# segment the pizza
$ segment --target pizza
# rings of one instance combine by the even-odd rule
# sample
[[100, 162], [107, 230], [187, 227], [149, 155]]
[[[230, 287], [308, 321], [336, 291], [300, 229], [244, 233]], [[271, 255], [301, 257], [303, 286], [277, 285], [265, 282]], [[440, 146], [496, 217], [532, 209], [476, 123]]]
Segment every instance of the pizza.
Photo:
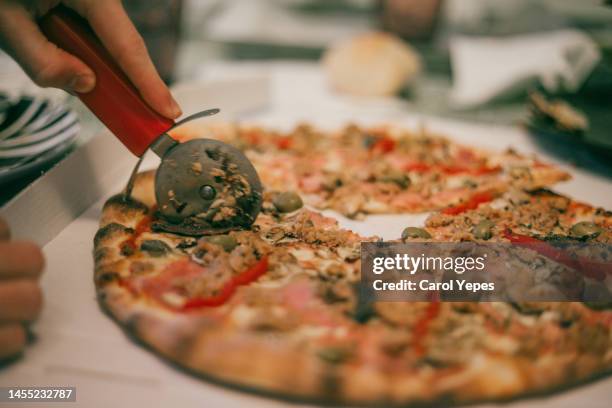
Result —
[[534, 240], [545, 242], [554, 242], [559, 240], [585, 242], [612, 243], [612, 212], [577, 201], [545, 189], [526, 191], [513, 189], [488, 203], [482, 203], [472, 209], [462, 205], [449, 207], [431, 215], [426, 221], [426, 229], [437, 241], [486, 240], [497, 240], [515, 242]]
[[199, 126], [192, 130], [180, 130], [180, 138], [187, 139], [204, 134], [242, 149], [257, 170], [264, 185], [271, 190], [297, 190], [308, 204], [320, 210], [331, 209], [350, 218], [361, 218], [365, 215], [421, 212], [437, 210], [456, 204], [473, 205], [491, 200], [511, 188], [532, 190], [549, 186], [569, 178], [567, 173], [534, 157], [522, 155], [511, 149], [498, 153], [470, 147], [455, 143], [444, 137], [424, 131], [415, 132], [392, 126], [364, 128], [352, 124], [338, 131], [324, 132], [307, 125], [301, 125], [286, 133], [275, 132], [264, 128], [219, 124], [205, 127]]
[[[94, 239], [95, 283], [100, 305], [132, 336], [158, 354], [203, 378], [263, 394], [312, 401], [379, 405], [417, 403], [458, 404], [546, 393], [610, 373], [612, 366], [612, 313], [607, 306], [570, 302], [516, 304], [507, 302], [366, 302], [359, 296], [361, 242], [379, 241], [379, 237], [364, 237], [339, 227], [337, 221], [318, 212], [316, 208], [331, 208], [349, 215], [436, 210], [423, 226], [408, 226], [398, 241], [509, 241], [528, 238], [550, 242], [564, 238], [609, 242], [612, 233], [611, 214], [539, 188], [567, 177], [562, 171], [511, 151], [497, 156], [466, 149], [433, 136], [405, 134], [394, 136], [394, 146], [414, 143], [414, 149], [400, 150], [357, 146], [351, 155], [350, 144], [367, 136], [354, 127], [343, 130], [326, 150], [326, 138], [310, 128], [298, 128], [291, 136], [255, 132], [257, 140], [249, 141], [250, 131], [228, 126], [218, 135], [242, 148], [254, 162], [265, 186], [262, 211], [251, 228], [212, 236], [188, 237], [155, 228], [158, 215], [154, 192], [154, 172], [138, 173], [130, 195], [120, 194], [110, 198], [103, 207], [99, 229]], [[419, 172], [408, 170], [409, 185], [372, 179], [371, 174], [344, 181], [360, 195], [370, 191], [382, 208], [342, 207], [339, 193], [319, 188], [305, 191], [304, 180], [313, 175], [343, 174], [352, 156], [364, 166], [361, 155], [386, 163], [418, 157], [423, 167]], [[313, 143], [318, 153], [311, 157], [313, 171], [308, 175], [296, 171], [308, 153], [301, 143]], [[315, 163], [325, 150], [325, 157], [343, 155], [340, 168], [333, 171]], [[426, 202], [412, 205], [397, 204], [392, 197], [413, 192]], [[425, 179], [441, 183], [428, 193], [413, 188], [427, 189]], [[440, 170], [442, 166], [463, 166], [459, 172]], [[432, 199], [442, 192], [449, 192], [453, 199]], [[519, 162], [525, 177], [513, 177]], [[354, 141], [348, 141], [347, 132], [358, 132]], [[454, 180], [471, 179], [469, 187]], [[377, 165], [368, 164], [367, 174]]]

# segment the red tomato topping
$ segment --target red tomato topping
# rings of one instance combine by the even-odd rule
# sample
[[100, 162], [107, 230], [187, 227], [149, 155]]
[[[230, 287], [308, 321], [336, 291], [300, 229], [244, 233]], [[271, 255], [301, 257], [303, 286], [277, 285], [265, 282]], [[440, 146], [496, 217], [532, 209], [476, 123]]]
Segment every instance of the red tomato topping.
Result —
[[477, 175], [481, 175], [492, 174], [500, 172], [502, 170], [500, 166], [489, 167], [487, 166], [481, 166], [480, 168], [474, 169], [470, 171], [470, 174]]
[[377, 152], [388, 153], [394, 150], [396, 146], [396, 141], [388, 136], [383, 136], [378, 138], [377, 138], [375, 142], [371, 145], [370, 149]]
[[224, 304], [233, 294], [237, 288], [239, 286], [248, 284], [256, 280], [266, 272], [268, 268], [268, 262], [267, 257], [263, 257], [251, 267], [230, 279], [222, 288], [216, 296], [193, 298], [188, 300], [183, 307], [182, 310], [190, 310], [203, 307], [215, 307]]
[[292, 139], [289, 137], [280, 137], [276, 140], [276, 144], [279, 150], [286, 150], [290, 148], [292, 145]]
[[545, 168], [552, 167], [548, 164], [544, 163], [537, 160], [535, 160], [533, 164], [533, 168]]
[[442, 210], [441, 213], [449, 215], [457, 215], [469, 210], [476, 209], [480, 204], [488, 202], [493, 200], [494, 196], [490, 192], [486, 191], [484, 192], [476, 193], [465, 202], [461, 204], [454, 206], [448, 207]]
[[244, 138], [249, 144], [254, 145], [259, 144], [261, 140], [261, 133], [259, 130], [253, 129], [252, 130], [248, 130], [244, 132]]
[[427, 164], [423, 163], [417, 163], [412, 163], [408, 164], [403, 167], [403, 170], [408, 172], [412, 171], [417, 172], [425, 172], [431, 169], [431, 166]]
[[[153, 298], [163, 302], [162, 298], [164, 294], [172, 292], [172, 285], [175, 280], [192, 280], [196, 279], [203, 274], [207, 273], [206, 268], [198, 264], [187, 259], [170, 263], [158, 276], [150, 278], [145, 278], [138, 289], [138, 283], [134, 284], [128, 280], [122, 281], [122, 285], [134, 293], [139, 292], [144, 293]], [[205, 297], [196, 297], [188, 299], [184, 305], [178, 307], [179, 310], [186, 311], [192, 310], [203, 307], [215, 307], [223, 304], [229, 300], [239, 286], [248, 284], [256, 280], [266, 272], [268, 267], [268, 259], [264, 257], [246, 270], [228, 280], [221, 288], [216, 295]], [[184, 293], [179, 293], [179, 295], [184, 295]]]
[[416, 172], [439, 171], [447, 175], [466, 174], [477, 176], [497, 173], [501, 171], [501, 167], [499, 166], [490, 167], [486, 166], [482, 166], [474, 168], [456, 165], [439, 165], [433, 166], [423, 163], [410, 163], [410, 164], [403, 166], [403, 170], [408, 172], [412, 171]]
[[423, 316], [417, 321], [413, 329], [414, 339], [413, 345], [418, 356], [425, 353], [425, 349], [422, 343], [423, 339], [427, 334], [431, 321], [437, 317], [440, 311], [440, 301], [437, 299], [433, 299], [428, 305], [424, 312]]

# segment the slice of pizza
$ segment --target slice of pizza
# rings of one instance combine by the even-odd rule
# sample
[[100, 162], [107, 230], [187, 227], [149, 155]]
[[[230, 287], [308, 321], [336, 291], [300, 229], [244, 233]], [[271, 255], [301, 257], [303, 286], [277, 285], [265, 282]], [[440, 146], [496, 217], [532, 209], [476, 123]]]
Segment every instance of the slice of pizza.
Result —
[[307, 203], [319, 209], [332, 209], [351, 218], [359, 218], [366, 214], [408, 213], [432, 211], [461, 203], [468, 206], [491, 200], [511, 188], [530, 190], [548, 186], [569, 178], [567, 173], [554, 166], [543, 163], [535, 157], [521, 155], [514, 151], [492, 152], [464, 146], [437, 135], [422, 131], [417, 133], [394, 127], [361, 128], [352, 124], [337, 132], [323, 132], [304, 124], [285, 134], [257, 127], [240, 127], [228, 125], [218, 125], [205, 131], [199, 130], [198, 134], [221, 139], [242, 149], [257, 168], [264, 184], [271, 190], [299, 190]]
[[[424, 239], [441, 242], [468, 242], [505, 244], [498, 247], [522, 259], [522, 264], [518, 265], [512, 280], [518, 285], [522, 265], [525, 278], [522, 283], [521, 294], [536, 293], [543, 287], [568, 292], [582, 291], [579, 297], [594, 306], [605, 308], [611, 306], [612, 292], [612, 219], [612, 212], [583, 203], [544, 189], [534, 191], [510, 190], [494, 200], [474, 206], [459, 205], [445, 209], [428, 217], [424, 228], [411, 227], [406, 230], [402, 239], [406, 242]], [[554, 273], [556, 278], [550, 276]]]
[[[258, 392], [308, 401], [383, 405], [414, 403], [462, 403], [513, 398], [556, 390], [609, 372], [612, 367], [612, 311], [594, 310], [578, 303], [560, 303], [529, 309], [506, 303], [379, 302], [374, 304], [359, 301], [360, 241], [367, 240], [352, 232], [340, 229], [334, 220], [304, 208], [296, 195], [266, 192], [263, 212], [251, 229], [195, 239], [152, 229], [156, 217], [152, 173], [138, 175], [131, 197], [115, 196], [105, 204], [94, 246], [96, 288], [101, 305], [126, 331], [159, 355], [204, 378]], [[436, 234], [432, 224], [426, 228]]]
[[534, 240], [545, 242], [565, 241], [588, 242], [607, 244], [612, 242], [612, 212], [583, 203], [545, 189], [540, 189], [528, 192], [512, 189], [492, 201], [475, 205], [462, 205], [452, 206], [430, 216], [426, 222], [426, 228], [433, 238], [440, 241], [480, 240], [497, 240], [513, 242], [527, 242]]

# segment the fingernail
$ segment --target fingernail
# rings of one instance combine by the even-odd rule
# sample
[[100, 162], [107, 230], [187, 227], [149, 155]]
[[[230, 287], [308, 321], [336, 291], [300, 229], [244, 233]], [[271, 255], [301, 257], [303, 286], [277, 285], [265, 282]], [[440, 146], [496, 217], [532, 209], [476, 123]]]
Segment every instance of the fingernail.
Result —
[[182, 115], [182, 111], [175, 99], [171, 97], [170, 106], [170, 111], [172, 115], [172, 118], [175, 119]]
[[70, 88], [76, 92], [83, 93], [89, 92], [94, 88], [95, 84], [95, 76], [88, 74], [83, 74], [77, 76], [73, 78], [70, 84]]

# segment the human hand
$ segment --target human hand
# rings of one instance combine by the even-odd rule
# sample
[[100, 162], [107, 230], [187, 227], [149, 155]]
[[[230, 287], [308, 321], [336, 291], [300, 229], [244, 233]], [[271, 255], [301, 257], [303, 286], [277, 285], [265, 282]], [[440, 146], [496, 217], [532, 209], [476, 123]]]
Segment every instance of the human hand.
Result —
[[14, 356], [23, 351], [27, 341], [26, 329], [23, 325], [32, 321], [39, 315], [42, 305], [42, 294], [38, 283], [38, 279], [43, 269], [44, 259], [41, 251], [35, 244], [27, 242], [10, 241], [10, 230], [4, 221], [0, 218], [0, 361]]
[[144, 41], [128, 17], [120, 0], [0, 0], [0, 46], [18, 62], [35, 83], [40, 86], [61, 88], [71, 92], [85, 93], [91, 91], [95, 85], [95, 76], [93, 71], [76, 57], [60, 49], [43, 35], [36, 23], [36, 19], [47, 13], [51, 9], [61, 3], [74, 10], [87, 20], [101, 41], [149, 105], [163, 116], [173, 119], [181, 115], [181, 110], [157, 72], [149, 56]]

